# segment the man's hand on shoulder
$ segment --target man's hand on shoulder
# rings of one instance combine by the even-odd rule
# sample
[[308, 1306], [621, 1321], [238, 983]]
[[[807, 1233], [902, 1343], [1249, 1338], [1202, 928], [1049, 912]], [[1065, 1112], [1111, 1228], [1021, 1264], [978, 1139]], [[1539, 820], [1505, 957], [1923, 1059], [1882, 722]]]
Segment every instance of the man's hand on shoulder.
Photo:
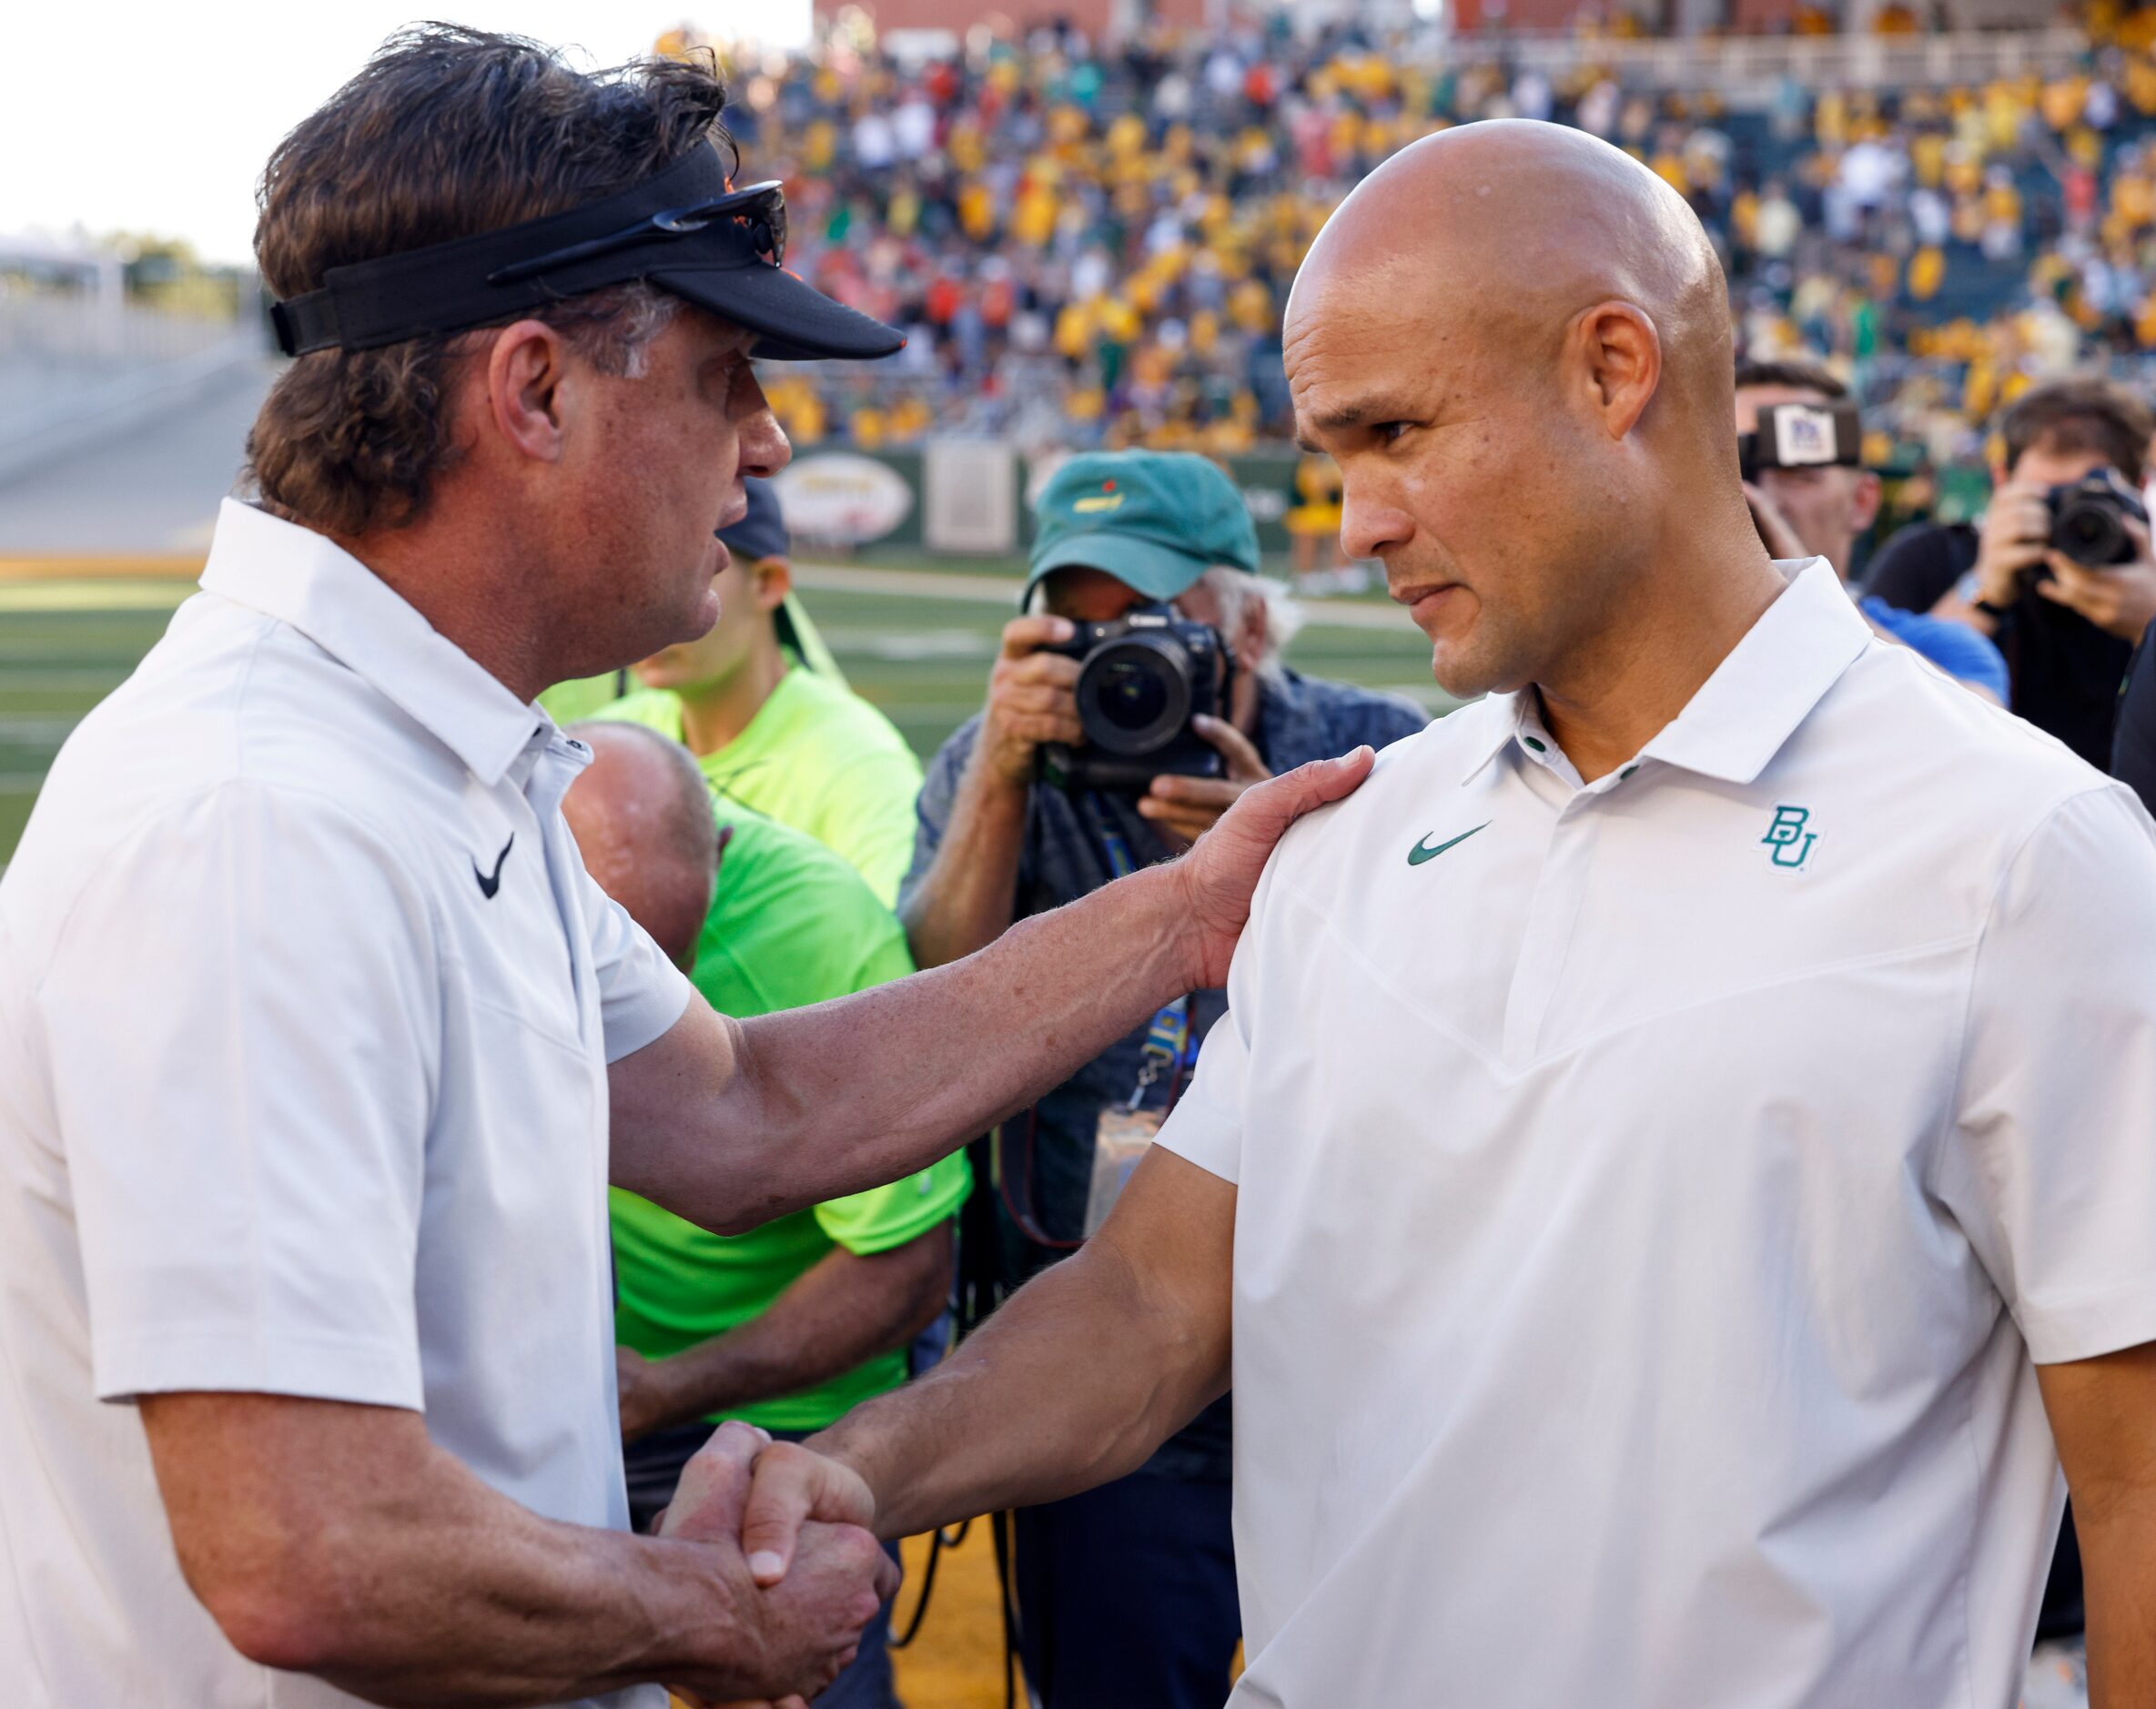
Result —
[[1289, 825], [1303, 814], [1351, 794], [1367, 778], [1376, 755], [1366, 744], [1337, 759], [1310, 763], [1268, 781], [1250, 784], [1208, 834], [1170, 867], [1180, 889], [1179, 916], [1193, 963], [1192, 989], [1215, 987], [1224, 982], [1234, 948], [1249, 915], [1251, 896], [1271, 852]]

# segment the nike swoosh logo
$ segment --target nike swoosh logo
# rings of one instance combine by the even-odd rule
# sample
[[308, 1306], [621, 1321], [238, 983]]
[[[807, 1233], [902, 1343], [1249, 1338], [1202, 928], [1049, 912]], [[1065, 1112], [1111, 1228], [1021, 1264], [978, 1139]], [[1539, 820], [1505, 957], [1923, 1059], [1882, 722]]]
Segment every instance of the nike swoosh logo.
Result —
[[498, 857], [491, 875], [481, 873], [474, 857], [472, 861], [472, 869], [482, 895], [491, 900], [497, 893], [502, 870], [508, 854], [513, 846], [514, 838], [513, 832]]
[[1408, 853], [1408, 865], [1418, 865], [1439, 855], [1485, 828], [1493, 821], [1485, 823], [1434, 846], [1427, 846], [1426, 835]]

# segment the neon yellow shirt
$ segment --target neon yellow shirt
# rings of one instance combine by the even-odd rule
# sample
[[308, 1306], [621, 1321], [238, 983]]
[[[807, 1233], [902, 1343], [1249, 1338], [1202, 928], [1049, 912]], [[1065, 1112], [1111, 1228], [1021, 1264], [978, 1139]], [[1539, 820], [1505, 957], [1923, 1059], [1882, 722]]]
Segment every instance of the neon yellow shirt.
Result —
[[[957, 1213], [971, 1186], [970, 1170], [962, 1150], [900, 1182], [812, 1208], [734, 1237], [714, 1236], [621, 1188], [609, 1189], [617, 1280], [616, 1339], [651, 1359], [669, 1356], [759, 1316], [795, 1280], [837, 1246], [864, 1256], [906, 1245]], [[874, 986], [914, 971], [901, 926], [844, 862], [812, 839], [722, 799], [717, 817], [734, 831], [721, 861], [716, 897], [700, 943], [692, 980], [719, 1011], [742, 1018], [816, 1003]], [[814, 1389], [712, 1416], [739, 1417], [771, 1430], [823, 1429], [859, 1402], [902, 1384], [908, 1373], [905, 1350], [895, 1350]]]
[[[837, 853], [860, 874], [886, 909], [893, 906], [914, 848], [914, 804], [923, 778], [920, 764], [897, 731], [879, 711], [851, 691], [798, 665], [789, 670], [739, 737], [698, 761], [715, 790], [808, 835]], [[668, 690], [643, 690], [630, 694], [591, 715], [642, 723], [678, 741], [683, 736], [680, 697]]]
[[623, 670], [566, 682], [546, 690], [538, 698], [541, 705], [559, 726], [565, 726], [593, 715], [622, 695], [625, 687], [633, 686], [634, 679]]

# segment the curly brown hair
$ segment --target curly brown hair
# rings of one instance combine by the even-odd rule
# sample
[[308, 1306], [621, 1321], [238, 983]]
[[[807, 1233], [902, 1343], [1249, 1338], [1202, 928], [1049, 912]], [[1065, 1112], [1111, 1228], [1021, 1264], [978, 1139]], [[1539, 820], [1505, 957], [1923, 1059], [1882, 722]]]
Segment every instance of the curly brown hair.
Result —
[[[391, 35], [363, 70], [278, 145], [259, 185], [256, 252], [264, 282], [281, 299], [319, 288], [329, 268], [545, 217], [620, 190], [658, 171], [708, 137], [728, 142], [719, 120], [727, 95], [713, 57], [647, 59], [598, 74], [577, 70], [554, 51], [524, 38], [430, 23]], [[299, 358], [276, 381], [248, 437], [247, 475], [269, 509], [336, 536], [409, 524], [425, 511], [434, 480], [461, 453], [449, 438], [446, 400], [465, 359], [485, 341], [483, 329], [423, 337], [370, 350], [324, 349]], [[643, 347], [670, 319], [676, 300], [640, 282], [581, 295], [536, 312], [605, 373], [634, 374]]]

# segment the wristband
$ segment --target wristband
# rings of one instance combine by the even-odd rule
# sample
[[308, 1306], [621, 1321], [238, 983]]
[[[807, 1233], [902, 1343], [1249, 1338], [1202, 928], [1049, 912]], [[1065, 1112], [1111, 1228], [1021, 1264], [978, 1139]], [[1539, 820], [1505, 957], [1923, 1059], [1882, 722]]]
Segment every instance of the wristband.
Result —
[[2007, 610], [1989, 602], [1983, 597], [1981, 581], [1976, 570], [1972, 568], [1959, 578], [1954, 588], [1956, 595], [1973, 609], [1997, 621], [2004, 620], [2008, 614]]

